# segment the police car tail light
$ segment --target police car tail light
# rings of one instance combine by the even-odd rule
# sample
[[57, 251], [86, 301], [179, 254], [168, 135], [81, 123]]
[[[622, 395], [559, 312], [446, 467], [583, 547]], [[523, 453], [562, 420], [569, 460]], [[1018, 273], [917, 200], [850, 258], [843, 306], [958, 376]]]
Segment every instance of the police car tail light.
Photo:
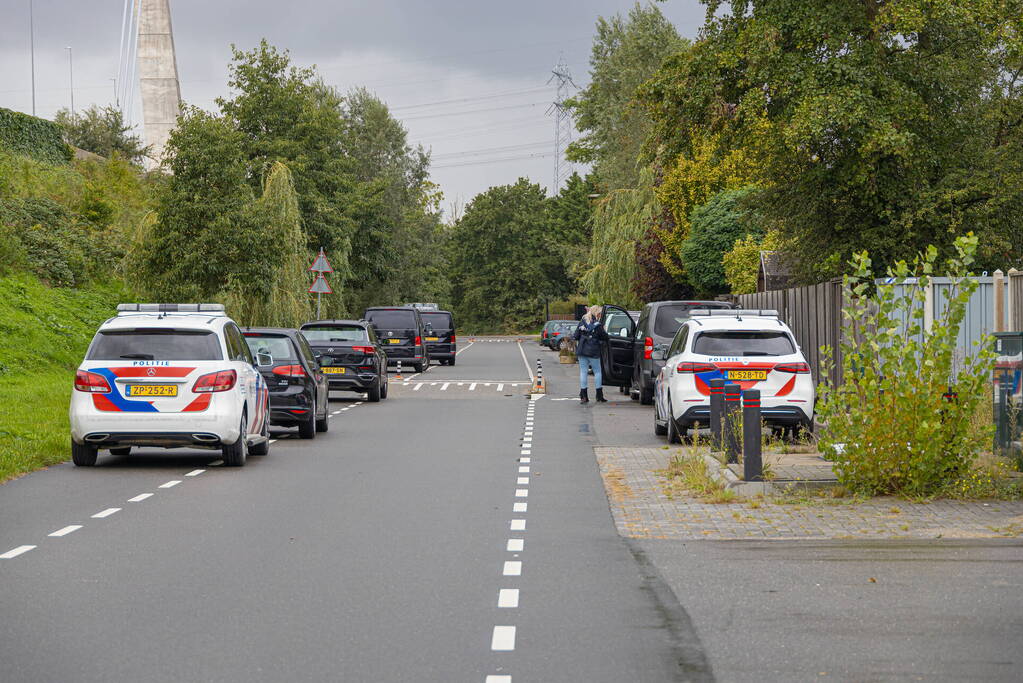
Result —
[[75, 377], [74, 388], [78, 391], [93, 393], [110, 393], [111, 389], [109, 384], [105, 378], [99, 374], [86, 371], [78, 370]]
[[710, 363], [690, 362], [682, 362], [677, 365], [676, 371], [680, 373], [690, 373], [711, 372], [717, 370], [716, 366]]
[[654, 346], [653, 339], [650, 337], [645, 337], [644, 342], [644, 359], [648, 360], [652, 359], [653, 348]]
[[374, 354], [374, 348], [371, 346], [353, 346], [353, 351], [362, 353], [368, 355]]
[[228, 391], [234, 387], [237, 381], [237, 374], [235, 370], [223, 370], [216, 372], [203, 375], [198, 378], [193, 386], [192, 391], [196, 393]]
[[290, 377], [304, 377], [306, 374], [304, 369], [301, 365], [296, 364], [292, 365], [286, 365], [274, 367], [272, 371], [274, 373], [272, 374]]
[[810, 368], [808, 364], [804, 362], [796, 362], [794, 363], [787, 363], [777, 364], [774, 368], [775, 371], [797, 374], [806, 374], [810, 373]]

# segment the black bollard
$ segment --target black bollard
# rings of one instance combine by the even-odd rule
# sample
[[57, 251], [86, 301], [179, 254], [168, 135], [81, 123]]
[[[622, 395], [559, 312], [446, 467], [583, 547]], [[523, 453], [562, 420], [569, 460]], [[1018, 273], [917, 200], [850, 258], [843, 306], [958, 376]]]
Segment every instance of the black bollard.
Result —
[[743, 392], [743, 448], [744, 480], [748, 482], [757, 481], [763, 481], [761, 442], [761, 407], [759, 390], [750, 389]]
[[724, 379], [713, 379], [709, 381], [710, 391], [710, 422], [711, 442], [710, 446], [712, 451], [717, 452], [722, 451], [722, 417], [724, 397]]
[[738, 457], [740, 448], [737, 424], [740, 413], [740, 385], [729, 382], [724, 384], [724, 407], [722, 425], [724, 450], [726, 454], [726, 463], [731, 464], [738, 463]]

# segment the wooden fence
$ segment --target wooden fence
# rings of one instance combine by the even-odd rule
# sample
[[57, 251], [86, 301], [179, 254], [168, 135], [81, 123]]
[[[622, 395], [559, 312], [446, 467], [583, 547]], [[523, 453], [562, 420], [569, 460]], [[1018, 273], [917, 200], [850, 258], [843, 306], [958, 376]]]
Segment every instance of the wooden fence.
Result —
[[830, 382], [838, 383], [841, 379], [841, 352], [839, 347], [842, 328], [842, 280], [833, 280], [816, 285], [744, 295], [738, 296], [740, 308], [757, 309], [773, 309], [778, 311], [779, 316], [791, 329], [801, 350], [811, 367], [814, 379], [820, 382], [823, 358], [820, 348], [825, 345], [835, 351], [834, 365], [829, 374]]

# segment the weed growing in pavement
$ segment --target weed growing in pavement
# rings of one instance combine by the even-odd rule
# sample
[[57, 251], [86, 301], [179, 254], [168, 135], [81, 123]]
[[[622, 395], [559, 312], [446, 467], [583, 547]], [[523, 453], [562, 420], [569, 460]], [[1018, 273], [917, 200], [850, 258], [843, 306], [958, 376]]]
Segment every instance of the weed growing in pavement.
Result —
[[1012, 469], [1005, 459], [994, 456], [988, 456], [978, 460], [972, 468], [955, 480], [947, 483], [938, 496], [959, 500], [982, 499], [1017, 500], [1023, 499], [1023, 479], [1012, 476]]
[[737, 500], [735, 493], [713, 479], [702, 456], [695, 447], [690, 447], [689, 453], [672, 456], [666, 469], [658, 473], [666, 479], [665, 494], [671, 499], [676, 493], [695, 495], [703, 502], [712, 503], [729, 503]]
[[[938, 270], [938, 250], [932, 246], [909, 263], [902, 260], [887, 270], [888, 280], [880, 285], [867, 252], [856, 253], [851, 263], [855, 273], [844, 277], [842, 314], [846, 330], [838, 357], [833, 349], [824, 347], [825, 365], [819, 390], [818, 415], [828, 428], [821, 445], [827, 457], [834, 462], [839, 481], [853, 490], [867, 494], [935, 495], [970, 472], [972, 463], [990, 443], [991, 429], [977, 428], [975, 416], [983, 403], [993, 368], [994, 354], [986, 338], [978, 342], [975, 351], [964, 358], [958, 349], [958, 337], [968, 303], [978, 284], [967, 275], [977, 249], [978, 238], [972, 232], [955, 240], [955, 254], [942, 268], [949, 276], [951, 284], [942, 290], [943, 310], [929, 325], [924, 318], [932, 276]], [[831, 383], [827, 378], [838, 361], [841, 371], [841, 383]]]

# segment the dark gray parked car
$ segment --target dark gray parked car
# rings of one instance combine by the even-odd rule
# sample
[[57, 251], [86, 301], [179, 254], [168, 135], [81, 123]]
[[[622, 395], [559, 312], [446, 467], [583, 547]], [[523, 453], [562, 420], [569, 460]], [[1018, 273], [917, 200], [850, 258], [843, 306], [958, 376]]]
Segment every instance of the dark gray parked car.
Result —
[[633, 349], [633, 370], [630, 392], [632, 398], [644, 404], [653, 403], [654, 381], [665, 363], [660, 358], [662, 350], [666, 349], [683, 323], [689, 318], [689, 311], [696, 309], [732, 309], [736, 306], [728, 302], [716, 301], [659, 301], [646, 304], [640, 313], [636, 328]]

